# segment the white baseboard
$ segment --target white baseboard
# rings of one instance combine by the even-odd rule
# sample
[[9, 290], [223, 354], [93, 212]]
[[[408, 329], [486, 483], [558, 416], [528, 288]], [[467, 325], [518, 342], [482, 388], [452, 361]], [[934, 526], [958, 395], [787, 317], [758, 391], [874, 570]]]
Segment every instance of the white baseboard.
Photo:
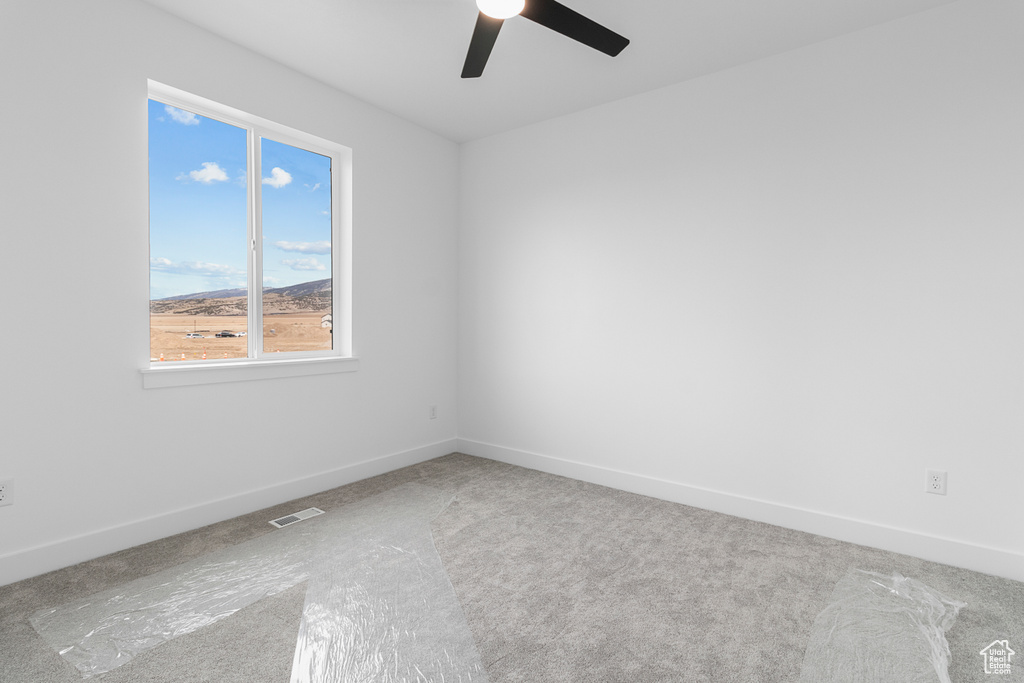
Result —
[[138, 520], [0, 556], [0, 586], [18, 581], [131, 547], [248, 513], [449, 454], [457, 450], [456, 438], [405, 451], [372, 458], [315, 475], [301, 478], [152, 517]]
[[458, 439], [458, 452], [507, 463], [630, 492], [844, 541], [889, 551], [1024, 582], [1024, 556], [1017, 553], [829, 514], [687, 485], [647, 476], [465, 439]]
[[609, 487], [902, 554], [1024, 582], [1024, 556], [1012, 552], [788, 506], [617, 470], [465, 439], [451, 439], [410, 450], [364, 460], [337, 469], [156, 516], [127, 523], [0, 556], [0, 586], [182, 532], [456, 452], [472, 455]]

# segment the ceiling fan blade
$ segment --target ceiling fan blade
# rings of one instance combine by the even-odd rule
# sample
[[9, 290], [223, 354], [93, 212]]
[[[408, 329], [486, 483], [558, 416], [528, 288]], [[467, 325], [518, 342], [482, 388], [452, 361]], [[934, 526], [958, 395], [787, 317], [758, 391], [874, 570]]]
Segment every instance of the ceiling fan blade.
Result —
[[495, 19], [480, 12], [476, 23], [461, 76], [463, 78], [475, 78], [481, 76], [501, 27], [503, 23], [503, 19]]
[[520, 15], [613, 57], [617, 55], [629, 44], [629, 40], [554, 0], [526, 0], [525, 6]]

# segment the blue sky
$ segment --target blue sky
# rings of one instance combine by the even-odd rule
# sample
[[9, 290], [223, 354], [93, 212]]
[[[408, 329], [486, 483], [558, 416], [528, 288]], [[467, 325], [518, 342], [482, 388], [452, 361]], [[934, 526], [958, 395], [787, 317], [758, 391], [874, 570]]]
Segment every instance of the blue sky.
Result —
[[[150, 241], [151, 299], [203, 291], [247, 287], [246, 203], [246, 130], [149, 100]], [[331, 273], [330, 158], [265, 138], [262, 144], [262, 170], [264, 286], [276, 287], [329, 278]]]

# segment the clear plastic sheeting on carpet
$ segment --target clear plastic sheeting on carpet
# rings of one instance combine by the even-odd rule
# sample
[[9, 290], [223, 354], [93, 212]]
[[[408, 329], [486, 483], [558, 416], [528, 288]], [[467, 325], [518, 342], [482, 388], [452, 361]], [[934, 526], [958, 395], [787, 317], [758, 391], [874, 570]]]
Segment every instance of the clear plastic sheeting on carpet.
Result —
[[464, 683], [485, 681], [472, 638], [451, 585], [431, 540], [427, 519], [402, 530], [394, 529], [370, 543], [319, 557], [310, 578], [292, 671], [291, 683], [350, 682], [429, 682]]
[[944, 634], [952, 627], [960, 609], [966, 606], [913, 579], [898, 574], [886, 575], [852, 569], [835, 587], [830, 604], [818, 616], [814, 622], [801, 673], [800, 683], [850, 683], [868, 681], [879, 683], [950, 683], [948, 672], [950, 650]]
[[487, 683], [466, 619], [432, 541], [430, 522], [450, 502], [450, 497], [423, 485], [405, 484], [373, 497], [118, 587], [32, 616], [32, 623], [41, 636], [86, 677], [108, 672], [152, 648], [216, 622], [257, 601], [307, 581], [306, 600], [293, 662], [292, 683], [362, 682], [405, 683], [434, 681]]

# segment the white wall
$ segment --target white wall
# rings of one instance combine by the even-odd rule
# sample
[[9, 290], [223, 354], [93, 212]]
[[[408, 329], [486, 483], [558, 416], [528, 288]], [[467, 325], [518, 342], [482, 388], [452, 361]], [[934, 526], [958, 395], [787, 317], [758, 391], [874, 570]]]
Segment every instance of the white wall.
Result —
[[[1012, 530], [1024, 511], [1024, 263], [1024, 5], [1014, 0], [976, 0], [953, 5], [714, 75], [462, 146], [460, 262], [460, 447], [467, 451], [1024, 580], [1024, 536]], [[923, 492], [926, 467], [949, 471], [949, 494], [944, 498]]]
[[[14, 477], [16, 505], [0, 508], [0, 584], [137, 543], [455, 450], [458, 147], [445, 140], [139, 3], [128, 0], [49, 0], [45, 2], [6, 2], [0, 8], [0, 121], [4, 132], [0, 168], [3, 249], [3, 390], [7, 406], [1, 419], [0, 478]], [[139, 370], [148, 363], [147, 77], [352, 147], [354, 158], [354, 345], [362, 365], [357, 373], [143, 391]], [[439, 405], [439, 419], [427, 419], [430, 404]]]
[[[0, 508], [0, 584], [435, 455], [455, 448], [1024, 579], [1024, 542], [1012, 527], [1020, 519], [1024, 420], [1022, 287], [1024, 11], [1016, 0], [972, 0], [716, 75], [458, 148], [449, 142], [132, 0], [0, 3], [0, 121], [5, 132], [0, 167], [3, 248], [0, 274], [8, 332], [0, 343], [7, 408], [0, 418], [0, 478], [15, 478], [16, 505]], [[138, 370], [148, 361], [146, 119], [147, 77], [353, 147], [355, 166], [355, 344], [362, 368], [354, 374], [143, 391]], [[946, 498], [922, 494], [925, 467], [948, 469], [951, 493]], [[440, 419], [426, 420], [428, 404], [440, 405]]]

